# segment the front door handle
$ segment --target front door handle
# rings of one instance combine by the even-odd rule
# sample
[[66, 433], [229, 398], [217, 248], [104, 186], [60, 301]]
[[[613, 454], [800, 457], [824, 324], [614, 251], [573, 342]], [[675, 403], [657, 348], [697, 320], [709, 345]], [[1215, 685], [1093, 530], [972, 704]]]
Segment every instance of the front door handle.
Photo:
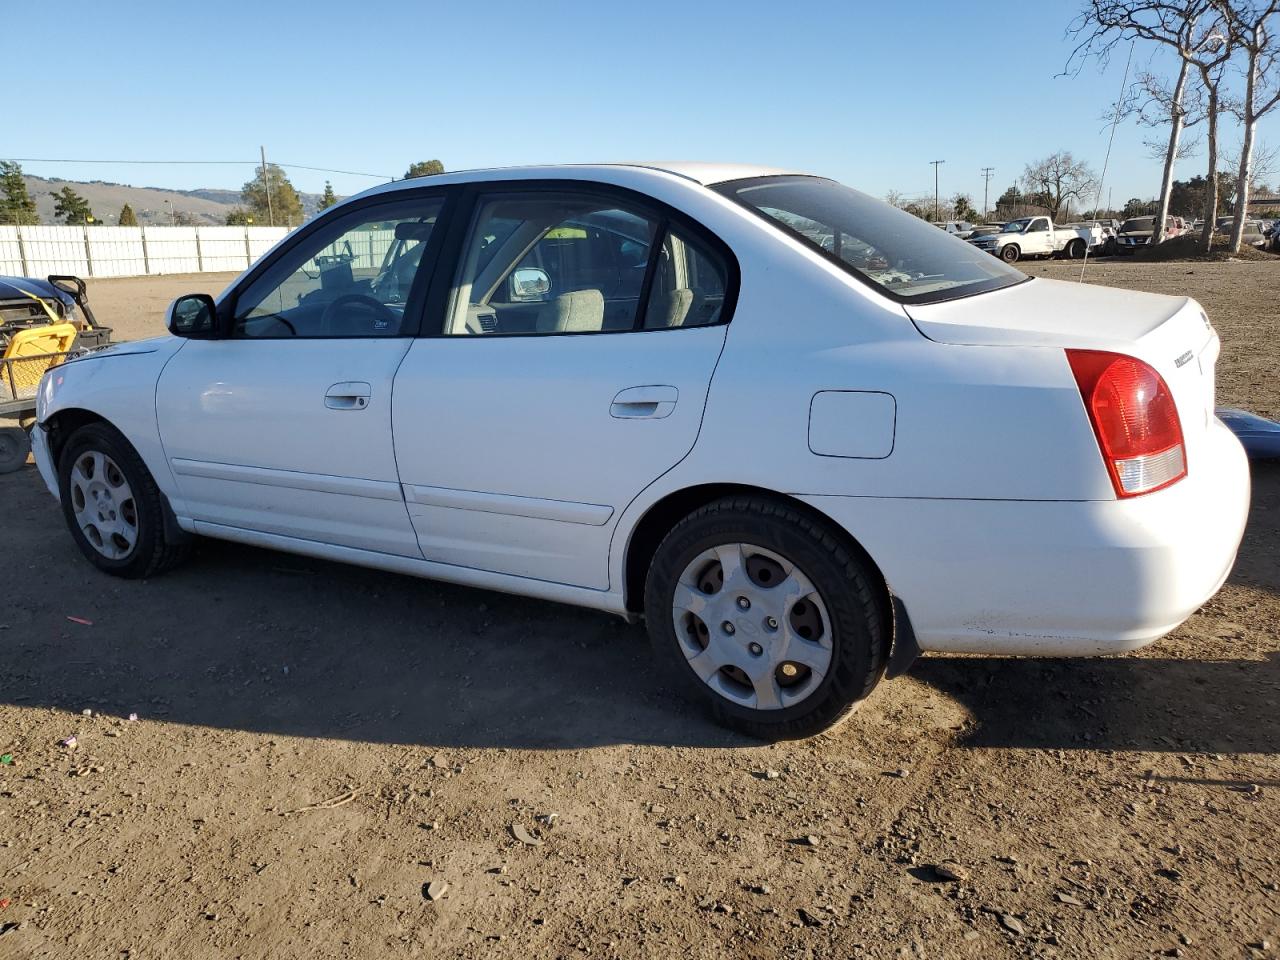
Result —
[[671, 415], [678, 399], [678, 390], [674, 386], [664, 385], [645, 385], [621, 390], [614, 398], [610, 408], [610, 415], [615, 418], [624, 419], [661, 419]]
[[326, 392], [324, 399], [325, 406], [331, 409], [340, 410], [362, 410], [368, 406], [371, 396], [371, 388], [368, 382], [348, 381], [333, 384]]

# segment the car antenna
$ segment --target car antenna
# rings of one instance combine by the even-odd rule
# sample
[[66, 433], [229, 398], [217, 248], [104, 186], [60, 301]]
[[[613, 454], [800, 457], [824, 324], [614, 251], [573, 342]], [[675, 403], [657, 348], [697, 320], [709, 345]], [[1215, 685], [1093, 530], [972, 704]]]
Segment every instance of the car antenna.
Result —
[[[1130, 68], [1135, 41], [1131, 42], [1119, 96], [1113, 108], [1113, 120], [1102, 172], [1100, 178], [1093, 208], [1094, 220], [1098, 220], [1097, 213], [1106, 176], [1115, 133], [1120, 117], [1120, 105], [1124, 97]], [[1081, 273], [1078, 282], [1084, 283], [1085, 270], [1089, 255], [1089, 244], [1086, 243], [1085, 252], [1082, 262]]]

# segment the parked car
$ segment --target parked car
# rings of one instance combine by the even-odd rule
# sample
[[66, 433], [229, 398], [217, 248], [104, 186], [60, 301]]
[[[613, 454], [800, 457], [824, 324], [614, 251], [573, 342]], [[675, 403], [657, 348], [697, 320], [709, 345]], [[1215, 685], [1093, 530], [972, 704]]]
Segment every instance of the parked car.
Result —
[[[1266, 248], [1268, 239], [1265, 233], [1262, 221], [1258, 220], [1245, 220], [1242, 235], [1242, 243], [1258, 248]], [[1219, 224], [1215, 229], [1215, 236], [1224, 241], [1230, 238], [1234, 225], [1234, 217], [1220, 219]]]
[[999, 233], [1003, 224], [985, 224], [975, 226], [967, 239], [972, 240], [980, 237], [992, 235]]
[[920, 220], [831, 180], [748, 166], [680, 164], [543, 167], [465, 172], [389, 183], [335, 205], [292, 233], [218, 297], [190, 293], [170, 305], [168, 337], [118, 345], [61, 366], [41, 381], [34, 457], [80, 551], [102, 572], [149, 578], [181, 561], [194, 534], [575, 604], [643, 619], [672, 681], [702, 699], [720, 720], [759, 738], [806, 736], [840, 721], [886, 675], [901, 673], [919, 650], [1021, 655], [1090, 655], [1136, 650], [1175, 628], [1218, 589], [1231, 567], [1246, 519], [1250, 473], [1239, 442], [1212, 414], [1217, 337], [1195, 300], [1031, 277]]
[[1048, 216], [1032, 216], [1009, 221], [1002, 226], [999, 233], [972, 240], [973, 245], [1009, 263], [1025, 258], [1043, 256], [1051, 257], [1062, 254], [1072, 259], [1078, 259], [1084, 256], [1094, 238], [1090, 230], [1055, 225]]
[[952, 220], [942, 222], [934, 221], [933, 225], [943, 229], [944, 231], [961, 239], [968, 239], [971, 235], [973, 231], [973, 225], [965, 221]]
[[1133, 254], [1139, 250], [1147, 247], [1151, 244], [1154, 231], [1155, 216], [1143, 216], [1128, 219], [1123, 222], [1117, 235], [1116, 252], [1123, 255]]

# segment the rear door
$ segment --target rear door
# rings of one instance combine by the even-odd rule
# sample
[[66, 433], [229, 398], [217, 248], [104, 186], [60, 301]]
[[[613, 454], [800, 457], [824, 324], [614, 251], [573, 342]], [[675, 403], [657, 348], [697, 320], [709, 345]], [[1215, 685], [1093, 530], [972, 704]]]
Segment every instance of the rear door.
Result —
[[456, 238], [457, 265], [450, 282], [436, 284], [424, 323], [438, 332], [415, 341], [397, 374], [394, 404], [395, 450], [408, 507], [423, 555], [430, 560], [597, 589], [608, 588], [608, 546], [619, 514], [642, 489], [685, 457], [697, 439], [710, 380], [723, 345], [737, 274], [729, 251], [698, 227], [647, 201], [589, 184], [491, 185], [472, 192]]
[[445, 205], [442, 195], [416, 191], [351, 209], [304, 232], [219, 307], [230, 328], [222, 339], [188, 341], [166, 366], [157, 387], [158, 422], [164, 448], [190, 514], [196, 522], [399, 555], [420, 555], [400, 488], [392, 440], [392, 387], [395, 373], [413, 342], [439, 238], [435, 227]]

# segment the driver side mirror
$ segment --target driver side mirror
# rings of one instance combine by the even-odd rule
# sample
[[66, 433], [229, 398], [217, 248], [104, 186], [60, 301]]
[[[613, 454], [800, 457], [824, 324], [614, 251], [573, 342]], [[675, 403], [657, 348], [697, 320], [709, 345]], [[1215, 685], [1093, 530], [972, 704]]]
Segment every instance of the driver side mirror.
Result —
[[551, 291], [552, 283], [547, 272], [539, 268], [522, 268], [515, 271], [512, 276], [512, 299], [522, 301], [539, 300]]
[[174, 300], [168, 308], [166, 321], [169, 332], [175, 336], [194, 339], [209, 339], [215, 337], [217, 332], [216, 307], [213, 299], [209, 294], [197, 293], [181, 296]]

